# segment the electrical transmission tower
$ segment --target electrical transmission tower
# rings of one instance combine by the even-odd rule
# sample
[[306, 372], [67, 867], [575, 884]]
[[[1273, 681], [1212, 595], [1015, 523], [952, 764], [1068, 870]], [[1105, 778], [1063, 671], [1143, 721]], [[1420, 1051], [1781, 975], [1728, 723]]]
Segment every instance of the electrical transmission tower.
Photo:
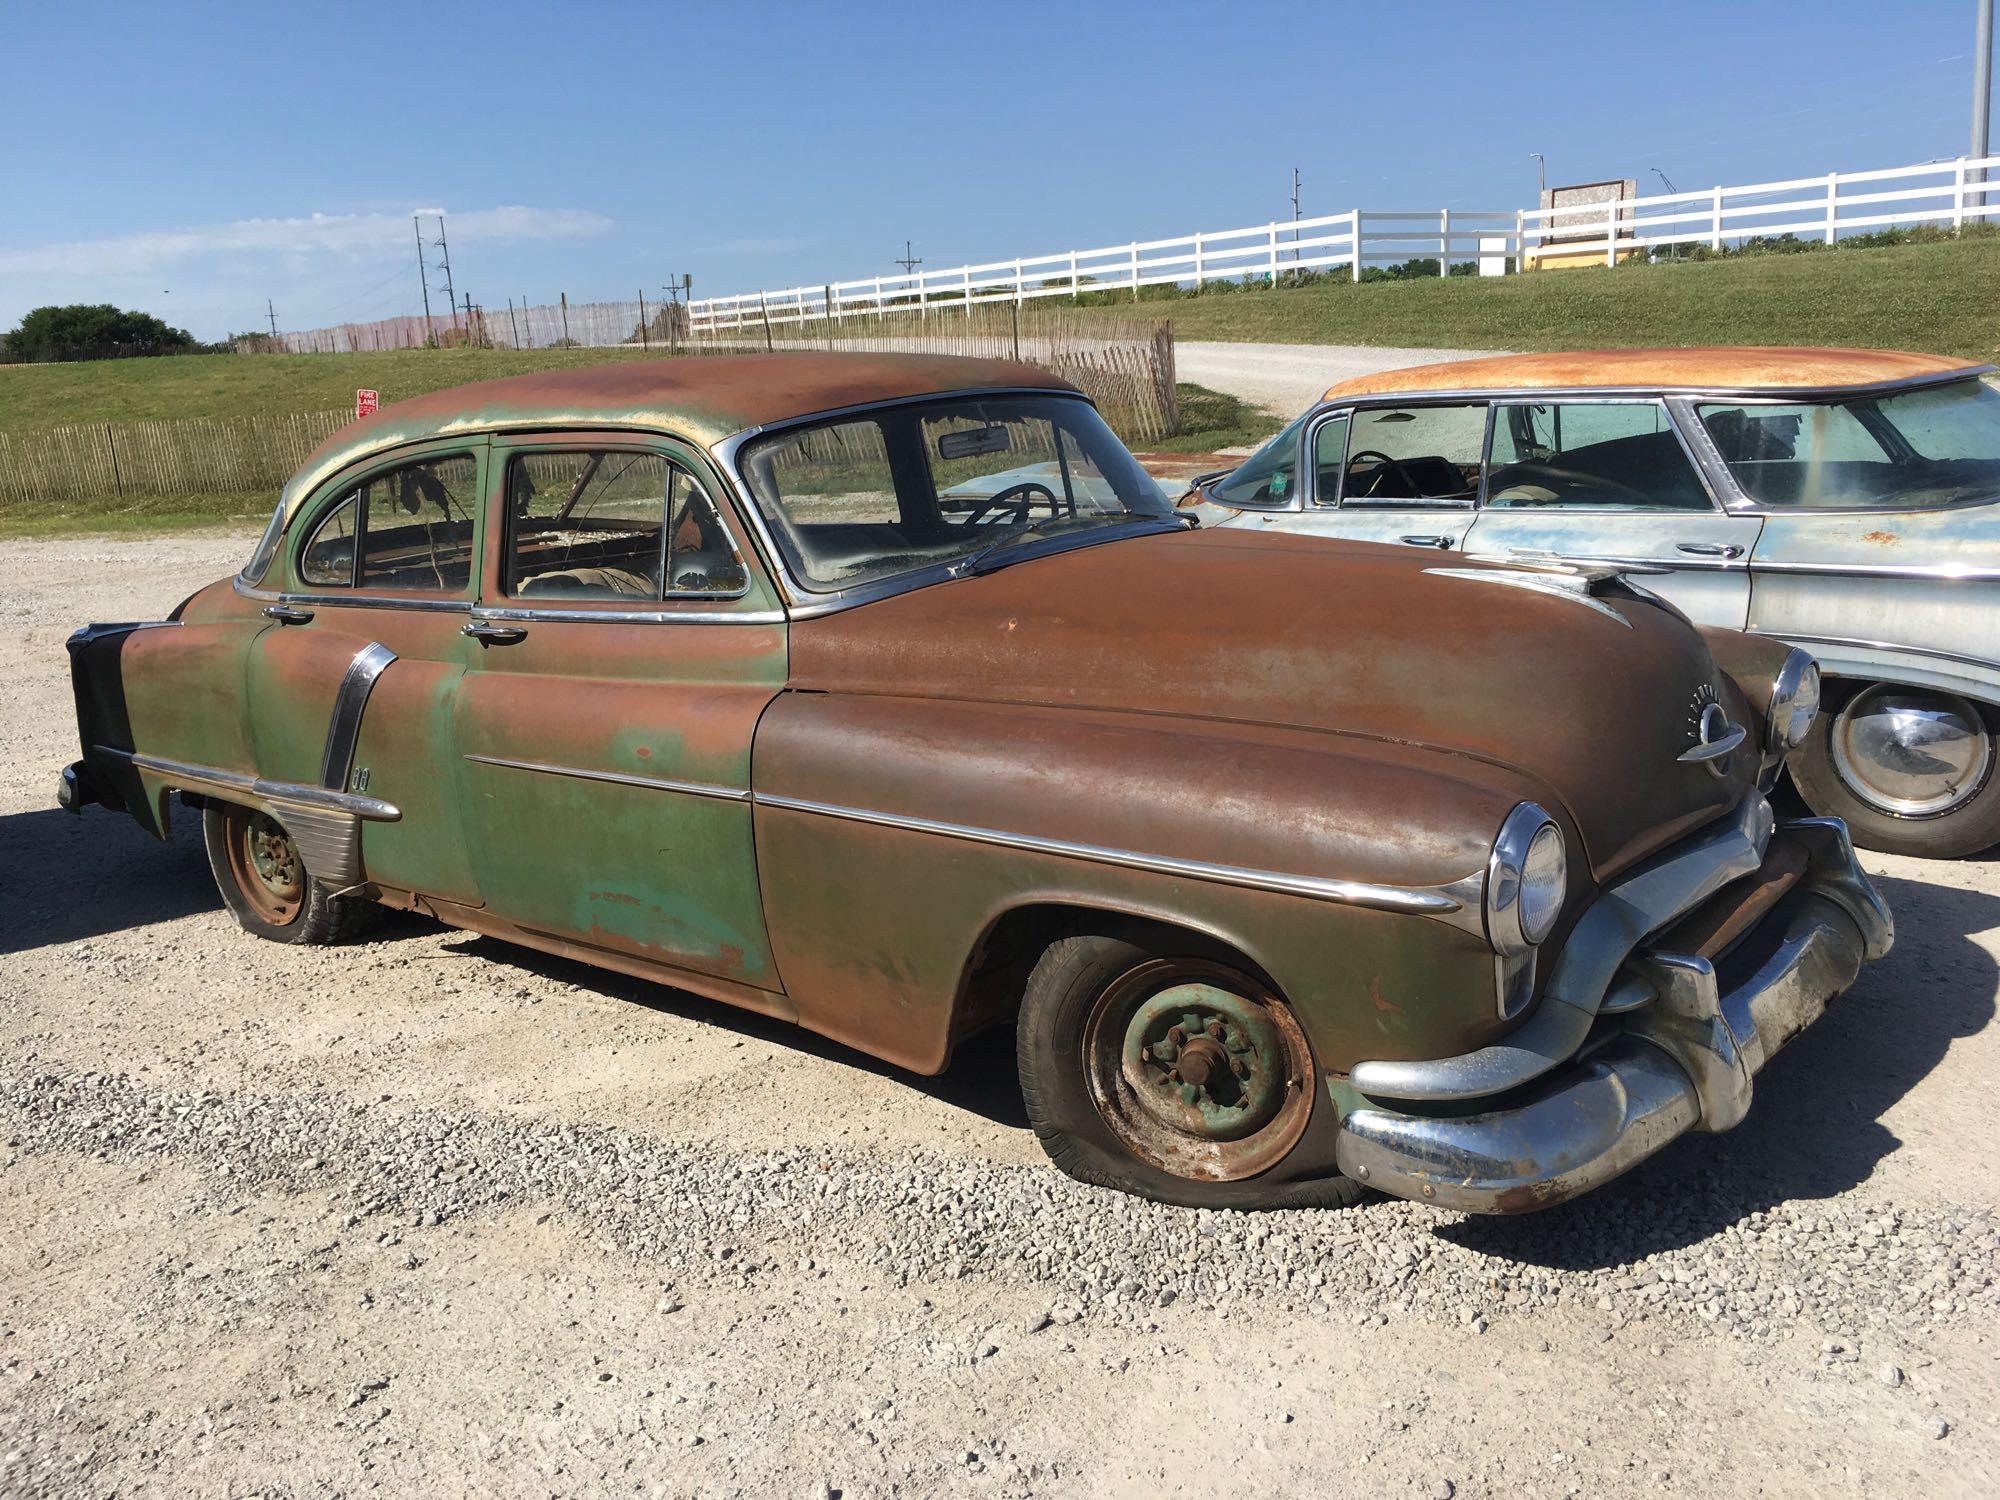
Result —
[[[432, 316], [430, 295], [433, 275], [441, 274], [445, 282], [445, 304], [453, 319], [454, 328], [459, 328], [459, 312], [453, 281], [443, 214], [438, 214], [437, 218], [437, 238], [427, 242], [422, 232], [420, 216], [412, 215], [415, 234], [428, 342], [435, 342], [435, 328]], [[429, 254], [433, 250], [437, 252], [435, 259]]]

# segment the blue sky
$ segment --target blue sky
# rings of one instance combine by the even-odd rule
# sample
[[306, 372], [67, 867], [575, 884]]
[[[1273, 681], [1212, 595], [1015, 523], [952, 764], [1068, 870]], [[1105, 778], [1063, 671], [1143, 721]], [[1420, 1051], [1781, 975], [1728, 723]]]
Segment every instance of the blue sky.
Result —
[[1246, 5], [1017, 0], [1008, 6], [568, 4], [111, 5], [0, 0], [8, 79], [7, 144], [0, 165], [0, 329], [40, 303], [88, 300], [142, 307], [207, 338], [262, 325], [267, 295], [288, 329], [418, 309], [410, 211], [445, 209], [458, 287], [480, 301], [628, 298], [686, 270], [699, 295], [892, 272], [906, 235], [933, 267], [1289, 218], [1290, 170], [1302, 169], [1304, 212], [1530, 205], [1539, 150], [1555, 183], [1665, 172], [1682, 188], [1914, 163], [1967, 149], [1974, 0], [1625, 0]]

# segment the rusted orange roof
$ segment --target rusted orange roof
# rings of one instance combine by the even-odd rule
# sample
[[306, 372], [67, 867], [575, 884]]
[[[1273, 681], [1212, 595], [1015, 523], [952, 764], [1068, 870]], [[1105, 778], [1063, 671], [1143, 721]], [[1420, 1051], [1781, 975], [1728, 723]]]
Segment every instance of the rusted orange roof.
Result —
[[1395, 369], [1338, 383], [1326, 391], [1325, 399], [1381, 393], [1562, 388], [1577, 389], [1711, 390], [1773, 391], [1874, 386], [1898, 381], [1977, 371], [1988, 367], [1959, 358], [1893, 351], [1773, 346], [1613, 349], [1499, 356]]
[[1017, 362], [915, 353], [788, 352], [628, 361], [525, 374], [462, 385], [398, 401], [333, 433], [307, 460], [285, 491], [288, 511], [337, 468], [378, 450], [433, 436], [527, 428], [612, 425], [663, 431], [706, 446], [749, 427], [849, 406], [935, 393], [998, 387], [1074, 390], [1070, 383], [1043, 369]]

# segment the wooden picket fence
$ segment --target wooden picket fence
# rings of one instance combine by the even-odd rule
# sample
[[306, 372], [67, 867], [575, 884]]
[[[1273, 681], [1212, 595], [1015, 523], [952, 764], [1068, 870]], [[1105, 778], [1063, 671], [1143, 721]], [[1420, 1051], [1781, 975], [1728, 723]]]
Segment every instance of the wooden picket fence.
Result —
[[350, 408], [294, 414], [81, 424], [0, 436], [0, 507], [107, 497], [197, 496], [267, 490], [274, 496], [320, 442], [354, 418]]

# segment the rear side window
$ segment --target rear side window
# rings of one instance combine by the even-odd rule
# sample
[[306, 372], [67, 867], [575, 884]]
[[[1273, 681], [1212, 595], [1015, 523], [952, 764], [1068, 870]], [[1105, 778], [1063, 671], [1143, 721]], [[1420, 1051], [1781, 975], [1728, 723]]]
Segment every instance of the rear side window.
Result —
[[624, 448], [517, 454], [508, 465], [507, 593], [521, 598], [656, 601], [663, 597], [737, 595], [747, 587], [747, 573], [706, 487], [691, 472], [658, 453]]
[[1490, 508], [1578, 508], [1631, 511], [1712, 509], [1708, 496], [1661, 403], [1653, 401], [1626, 402], [1506, 403], [1496, 408], [1485, 504]]
[[464, 593], [469, 583], [478, 462], [471, 453], [434, 456], [379, 472], [346, 492], [316, 525], [298, 556], [300, 581], [311, 587], [450, 594]]

